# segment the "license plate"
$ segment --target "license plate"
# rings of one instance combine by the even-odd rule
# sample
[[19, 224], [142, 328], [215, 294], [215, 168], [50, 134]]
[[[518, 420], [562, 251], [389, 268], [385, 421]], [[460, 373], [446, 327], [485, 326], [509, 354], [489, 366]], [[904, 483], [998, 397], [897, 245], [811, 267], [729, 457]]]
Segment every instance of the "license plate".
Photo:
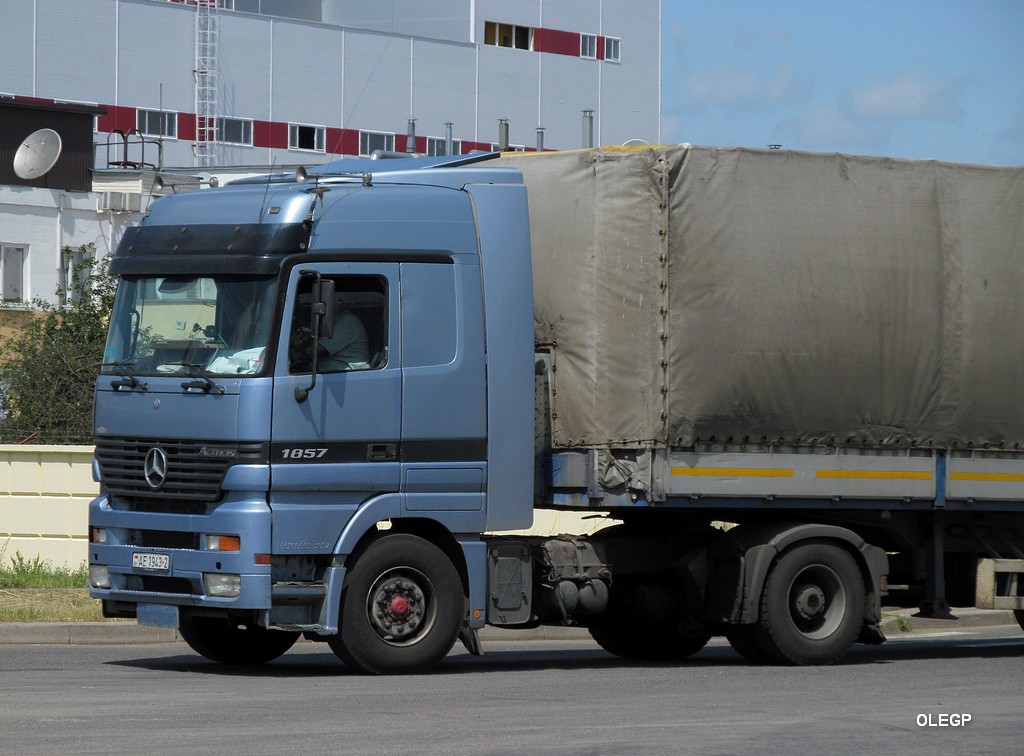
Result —
[[168, 554], [148, 553], [134, 553], [132, 559], [132, 566], [137, 569], [161, 571], [168, 571], [170, 567], [170, 558]]

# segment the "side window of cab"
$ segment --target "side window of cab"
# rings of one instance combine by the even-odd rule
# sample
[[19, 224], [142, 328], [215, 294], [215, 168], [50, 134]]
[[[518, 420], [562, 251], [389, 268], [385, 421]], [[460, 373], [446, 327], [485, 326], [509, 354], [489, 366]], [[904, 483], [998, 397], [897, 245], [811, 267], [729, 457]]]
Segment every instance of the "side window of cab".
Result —
[[312, 277], [301, 279], [292, 316], [289, 349], [289, 372], [293, 374], [309, 373], [312, 368], [312, 354], [315, 347], [318, 351], [317, 372], [332, 373], [382, 369], [387, 363], [388, 355], [387, 332], [387, 281], [383, 277], [348, 275], [324, 277], [335, 282], [336, 302], [334, 332], [330, 337], [320, 337], [314, 346], [311, 329]]

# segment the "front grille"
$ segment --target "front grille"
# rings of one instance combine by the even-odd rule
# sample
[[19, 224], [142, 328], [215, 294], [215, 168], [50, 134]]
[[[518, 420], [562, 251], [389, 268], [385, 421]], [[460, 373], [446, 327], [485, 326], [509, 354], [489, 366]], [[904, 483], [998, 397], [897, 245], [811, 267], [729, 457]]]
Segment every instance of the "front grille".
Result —
[[[134, 509], [147, 511], [197, 513], [205, 511], [205, 505], [221, 500], [223, 478], [228, 468], [236, 464], [269, 464], [268, 445], [259, 443], [231, 444], [220, 442], [128, 438], [98, 437], [96, 455], [105, 488], [110, 495], [125, 501]], [[166, 456], [166, 474], [159, 486], [154, 487], [146, 480], [145, 465], [147, 454], [157, 446]]]

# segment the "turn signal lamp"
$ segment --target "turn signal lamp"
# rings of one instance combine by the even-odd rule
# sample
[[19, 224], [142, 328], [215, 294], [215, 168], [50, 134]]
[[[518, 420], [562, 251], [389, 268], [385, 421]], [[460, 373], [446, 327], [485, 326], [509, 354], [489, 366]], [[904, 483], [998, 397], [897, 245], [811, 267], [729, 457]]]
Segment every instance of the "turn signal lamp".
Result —
[[235, 552], [240, 551], [240, 537], [229, 535], [207, 535], [205, 538], [205, 544], [206, 550], [217, 551]]

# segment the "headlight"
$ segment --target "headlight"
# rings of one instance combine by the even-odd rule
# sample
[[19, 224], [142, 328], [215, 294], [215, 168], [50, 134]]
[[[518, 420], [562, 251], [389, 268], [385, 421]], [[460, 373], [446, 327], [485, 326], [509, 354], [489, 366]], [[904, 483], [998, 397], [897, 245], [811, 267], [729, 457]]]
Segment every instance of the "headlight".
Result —
[[104, 565], [89, 565], [89, 578], [90, 584], [93, 588], [102, 589], [109, 589], [111, 586], [108, 566]]
[[239, 574], [216, 573], [204, 573], [203, 577], [206, 595], [213, 597], [235, 598], [240, 595], [241, 582], [241, 578]]

